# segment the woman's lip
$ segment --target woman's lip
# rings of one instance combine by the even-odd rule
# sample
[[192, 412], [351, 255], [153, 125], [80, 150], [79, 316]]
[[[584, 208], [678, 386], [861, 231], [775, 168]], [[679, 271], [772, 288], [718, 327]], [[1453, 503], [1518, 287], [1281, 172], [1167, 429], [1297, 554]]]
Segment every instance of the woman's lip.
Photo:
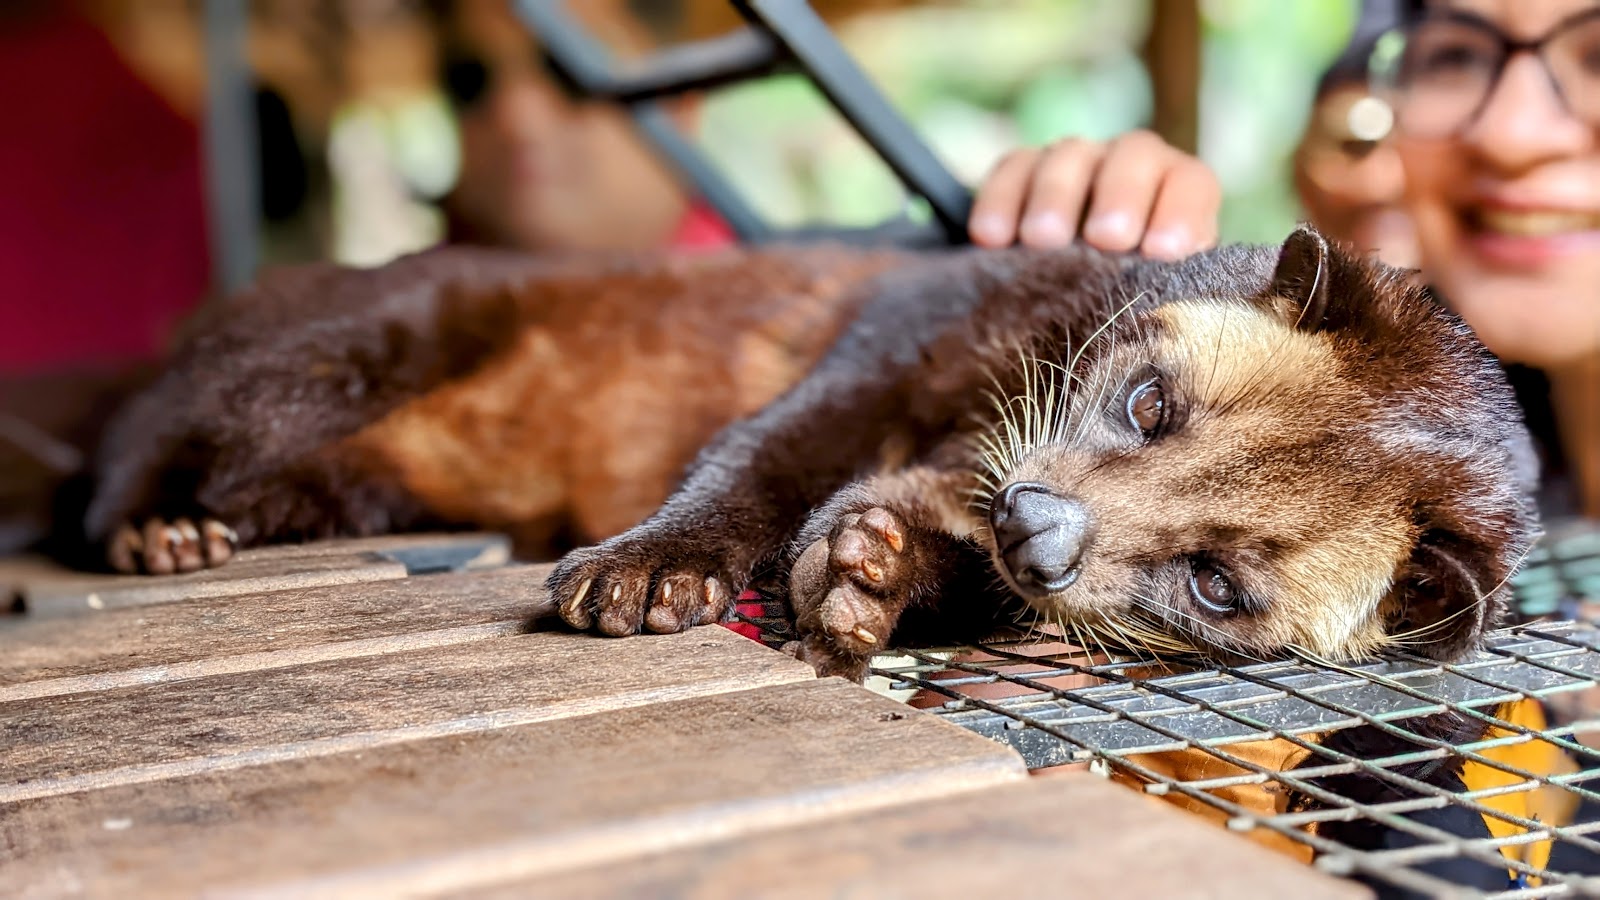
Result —
[[1468, 228], [1467, 243], [1474, 255], [1495, 267], [1527, 270], [1538, 269], [1570, 256], [1600, 252], [1600, 228], [1583, 231], [1572, 231], [1543, 235], [1519, 235], [1490, 230]]
[[1521, 207], [1494, 205], [1472, 207], [1462, 211], [1461, 217], [1471, 248], [1479, 258], [1497, 267], [1520, 269], [1537, 269], [1569, 255], [1595, 252], [1600, 243], [1600, 211]]

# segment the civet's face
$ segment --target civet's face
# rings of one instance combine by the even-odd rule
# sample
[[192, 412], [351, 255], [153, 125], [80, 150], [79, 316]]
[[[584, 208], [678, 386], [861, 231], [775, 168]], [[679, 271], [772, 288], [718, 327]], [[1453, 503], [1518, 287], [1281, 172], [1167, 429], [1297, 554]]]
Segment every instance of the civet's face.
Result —
[[1092, 629], [1133, 649], [1199, 652], [1239, 658], [1272, 658], [1301, 649], [1332, 659], [1355, 659], [1395, 642], [1450, 656], [1469, 646], [1494, 618], [1485, 602], [1518, 562], [1532, 526], [1507, 448], [1449, 416], [1455, 408], [1504, 415], [1504, 384], [1476, 346], [1430, 305], [1426, 316], [1387, 317], [1412, 290], [1361, 263], [1333, 256], [1315, 235], [1301, 231], [1286, 245], [1276, 284], [1264, 295], [1176, 300], [1117, 323], [1076, 362], [1068, 391], [1047, 365], [1011, 411], [1016, 430], [996, 429], [989, 546], [996, 569], [1012, 588], [1049, 619]]

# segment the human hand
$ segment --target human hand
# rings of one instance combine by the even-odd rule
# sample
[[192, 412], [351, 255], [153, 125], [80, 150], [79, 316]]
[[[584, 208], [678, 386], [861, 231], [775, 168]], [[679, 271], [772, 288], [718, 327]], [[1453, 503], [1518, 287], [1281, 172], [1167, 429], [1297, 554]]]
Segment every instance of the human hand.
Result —
[[1150, 131], [1132, 131], [1108, 142], [1065, 138], [1045, 147], [1014, 150], [997, 164], [978, 191], [969, 223], [970, 236], [979, 246], [998, 247], [1016, 243], [1042, 248], [1063, 247], [1080, 236], [1087, 244], [1110, 252], [1137, 251], [1155, 258], [1176, 259], [1215, 245], [1222, 191], [1215, 175], [1198, 159], [1174, 148]]

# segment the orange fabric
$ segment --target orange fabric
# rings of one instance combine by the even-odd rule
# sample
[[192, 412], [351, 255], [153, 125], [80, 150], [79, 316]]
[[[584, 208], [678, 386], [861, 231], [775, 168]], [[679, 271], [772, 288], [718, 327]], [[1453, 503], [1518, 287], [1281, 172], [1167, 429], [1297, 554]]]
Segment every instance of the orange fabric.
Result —
[[[1579, 798], [1570, 792], [1547, 786], [1477, 798], [1479, 803], [1501, 812], [1558, 826], [1570, 823], [1579, 805]], [[1566, 752], [1554, 744], [1537, 738], [1518, 741], [1477, 751], [1484, 758], [1540, 777], [1577, 772], [1578, 766]], [[1527, 783], [1524, 777], [1475, 761], [1470, 761], [1463, 767], [1463, 781], [1471, 792]], [[1503, 721], [1535, 731], [1542, 731], [1547, 724], [1543, 709], [1537, 701], [1524, 699], [1501, 707], [1496, 714]], [[1552, 840], [1546, 839], [1528, 843], [1504, 845], [1500, 848], [1503, 856], [1541, 868], [1547, 864], [1552, 850]], [[1484, 818], [1492, 836], [1502, 838], [1527, 832], [1521, 826], [1485, 814]], [[1507, 738], [1517, 733], [1509, 729], [1494, 727], [1486, 739]], [[1539, 879], [1529, 881], [1537, 887]]]
[[[1183, 782], [1252, 775], [1248, 770], [1218, 758], [1206, 749], [1189, 748], [1184, 750], [1130, 756], [1129, 761], [1161, 776]], [[1283, 786], [1271, 781], [1217, 787], [1208, 791], [1212, 795], [1239, 805], [1265, 818], [1285, 811], [1289, 796]], [[1275, 739], [1229, 745], [1224, 748], [1229, 755], [1261, 766], [1275, 772], [1285, 771], [1299, 764], [1309, 752], [1286, 740]], [[1306, 863], [1311, 861], [1312, 853], [1309, 847], [1271, 830], [1255, 828], [1241, 833], [1257, 843]], [[1231, 816], [1214, 806], [1178, 792], [1170, 791], [1164, 796], [1167, 801], [1185, 810], [1225, 826]], [[1143, 789], [1143, 780], [1121, 770], [1115, 770], [1112, 779], [1126, 786]]]
[[[1130, 756], [1128, 761], [1164, 778], [1186, 783], [1252, 775], [1247, 769], [1229, 763], [1198, 747], [1183, 750]], [[1569, 792], [1547, 786], [1478, 797], [1478, 803], [1506, 814], [1558, 825], [1568, 824], [1577, 810], [1578, 798]], [[1559, 746], [1540, 739], [1525, 739], [1476, 751], [1485, 759], [1541, 777], [1578, 771], [1576, 764]], [[1282, 784], [1253, 782], [1215, 787], [1207, 792], [1264, 818], [1284, 811], [1289, 797]], [[1231, 744], [1221, 749], [1226, 753], [1276, 772], [1287, 771], [1304, 761], [1309, 752], [1284, 739]], [[1469, 792], [1523, 784], [1524, 777], [1469, 759], [1461, 774]], [[1542, 706], [1537, 700], [1522, 699], [1497, 708], [1496, 715], [1501, 720], [1536, 732], [1547, 725]], [[1273, 831], [1257, 828], [1242, 833], [1257, 843], [1307, 863], [1312, 860], [1311, 848]], [[1547, 840], [1502, 846], [1501, 851], [1506, 857], [1540, 868], [1547, 864], [1553, 842]], [[1207, 803], [1170, 790], [1163, 796], [1166, 801], [1225, 827], [1231, 815]], [[1499, 838], [1526, 832], [1523, 827], [1486, 814], [1485, 821], [1491, 834]], [[1119, 768], [1111, 775], [1113, 781], [1142, 791], [1147, 781]], [[1513, 737], [1516, 731], [1495, 726], [1485, 740]]]

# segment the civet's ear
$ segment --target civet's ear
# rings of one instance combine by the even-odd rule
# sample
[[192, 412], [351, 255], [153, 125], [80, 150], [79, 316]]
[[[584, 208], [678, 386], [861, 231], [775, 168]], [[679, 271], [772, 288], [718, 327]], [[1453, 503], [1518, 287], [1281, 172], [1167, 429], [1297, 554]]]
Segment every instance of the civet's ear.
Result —
[[1444, 661], [1457, 661], [1478, 647], [1486, 633], [1501, 624], [1513, 605], [1510, 581], [1539, 532], [1536, 512], [1512, 479], [1500, 479], [1485, 488], [1448, 491], [1415, 507], [1412, 515], [1420, 534], [1412, 556], [1397, 577], [1385, 610], [1389, 634], [1403, 638], [1405, 646], [1420, 654]]
[[1328, 242], [1310, 225], [1300, 225], [1282, 244], [1270, 291], [1278, 300], [1290, 304], [1285, 311], [1297, 328], [1313, 332], [1321, 327], [1327, 312], [1334, 270]]
[[1448, 662], [1458, 661], [1477, 647], [1484, 634], [1498, 624], [1509, 604], [1505, 597], [1509, 590], [1488, 580], [1480, 548], [1459, 546], [1451, 537], [1433, 535], [1417, 547], [1403, 577], [1397, 583], [1393, 600], [1396, 613], [1390, 624], [1391, 633], [1404, 638], [1407, 647], [1425, 656]]

